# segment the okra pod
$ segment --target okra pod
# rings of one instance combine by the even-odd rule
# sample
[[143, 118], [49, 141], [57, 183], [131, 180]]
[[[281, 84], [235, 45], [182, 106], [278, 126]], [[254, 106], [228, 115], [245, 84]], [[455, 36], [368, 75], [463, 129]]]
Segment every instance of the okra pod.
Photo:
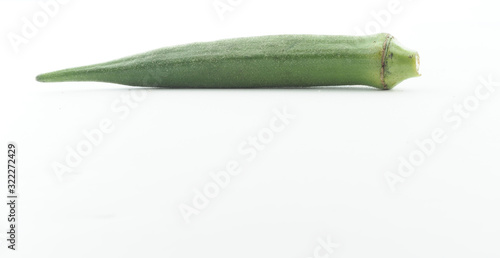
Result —
[[326, 86], [343, 85], [365, 85], [383, 89], [391, 89], [405, 79], [418, 76], [419, 56], [417, 52], [403, 47], [390, 34], [382, 33], [365, 36], [297, 35], [283, 35], [240, 38], [190, 44], [164, 48], [104, 63], [61, 70], [40, 75], [35, 78], [41, 82], [84, 81], [93, 81], [115, 83], [133, 86], [141, 86], [175, 88], [257, 88]]

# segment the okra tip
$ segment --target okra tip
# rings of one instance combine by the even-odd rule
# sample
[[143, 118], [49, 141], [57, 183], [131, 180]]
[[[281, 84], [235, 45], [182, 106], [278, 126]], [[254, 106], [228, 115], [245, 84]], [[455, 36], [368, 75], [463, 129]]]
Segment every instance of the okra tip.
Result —
[[90, 74], [90, 70], [85, 67], [75, 67], [77, 68], [72, 68], [55, 71], [46, 73], [40, 74], [36, 76], [36, 81], [41, 82], [53, 82], [76, 81], [85, 81], [88, 74], [89, 75]]
[[45, 74], [40, 74], [36, 76], [36, 81], [41, 82], [47, 82]]
[[45, 73], [37, 75], [36, 77], [36, 81], [41, 82], [56, 82], [59, 80], [54, 80], [57, 78], [57, 74], [54, 74], [54, 72], [48, 72], [50, 73]]

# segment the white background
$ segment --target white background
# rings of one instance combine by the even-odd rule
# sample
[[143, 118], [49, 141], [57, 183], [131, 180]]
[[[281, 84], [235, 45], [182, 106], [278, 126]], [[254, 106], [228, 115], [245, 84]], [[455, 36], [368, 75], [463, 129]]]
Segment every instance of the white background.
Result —
[[[499, 1], [475, 1], [463, 2], [423, 0], [335, 1], [266, 1], [262, 0], [220, 1], [232, 8], [219, 15], [212, 0], [186, 1], [88, 1], [74, 0], [59, 4], [43, 25], [43, 1], [2, 1], [0, 5], [0, 118], [1, 168], [7, 167], [6, 143], [16, 141], [19, 149], [19, 219], [18, 252], [8, 251], [5, 242], [7, 228], [6, 185], [7, 170], [2, 168], [0, 179], [0, 204], [0, 257], [285, 257], [301, 258], [314, 257], [315, 249], [323, 257], [500, 257], [500, 136]], [[422, 77], [405, 81], [389, 92], [360, 87], [269, 90], [170, 90], [144, 89], [100, 83], [72, 83], [44, 84], [34, 81], [37, 74], [59, 69], [102, 62], [166, 46], [235, 37], [280, 34], [355, 34], [360, 32], [390, 32], [403, 44], [420, 52]], [[231, 177], [228, 185], [187, 223], [179, 209], [180, 204], [191, 205], [196, 192], [213, 183], [210, 174], [223, 170], [232, 161], [240, 162], [241, 174]], [[251, 162], [237, 149], [249, 138], [267, 130], [277, 110], [284, 110], [294, 116], [282, 132], [277, 132]], [[88, 140], [82, 131], [98, 130], [101, 120], [111, 121], [113, 127], [70, 172], [57, 173], [54, 164], [65, 164], [70, 151]], [[35, 17], [40, 19], [35, 32], [19, 45], [11, 43], [12, 34], [23, 38], [23, 26]], [[428, 145], [433, 150], [424, 154], [415, 142], [429, 142], [434, 131], [441, 132], [444, 141]], [[337, 243], [333, 249], [322, 251], [318, 239]], [[129, 107], [121, 98], [146, 96]], [[387, 175], [400, 176], [392, 191]], [[412, 158], [413, 174], [400, 165]], [[483, 82], [494, 88], [488, 92]]]

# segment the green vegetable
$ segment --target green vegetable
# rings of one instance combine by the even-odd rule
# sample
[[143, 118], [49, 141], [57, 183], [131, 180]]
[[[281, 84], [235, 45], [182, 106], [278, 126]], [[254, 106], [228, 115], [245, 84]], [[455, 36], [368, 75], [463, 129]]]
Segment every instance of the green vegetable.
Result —
[[382, 89], [390, 89], [405, 79], [418, 76], [419, 57], [417, 52], [403, 48], [390, 34], [376, 34], [368, 36], [341, 36], [295, 35], [266, 36], [223, 40], [212, 42], [196, 43], [160, 49], [100, 64], [67, 69], [44, 74], [37, 76], [37, 80], [43, 82], [82, 81], [95, 81], [116, 83], [134, 86], [144, 86], [178, 88], [248, 88], [271, 87], [295, 87], [341, 85], [367, 85]]

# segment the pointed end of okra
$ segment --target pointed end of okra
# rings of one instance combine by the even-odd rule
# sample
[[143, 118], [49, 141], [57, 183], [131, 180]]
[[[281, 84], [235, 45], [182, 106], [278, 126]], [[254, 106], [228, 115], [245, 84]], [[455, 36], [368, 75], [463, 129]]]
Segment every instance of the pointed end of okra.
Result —
[[80, 68], [69, 68], [71, 69], [67, 69], [50, 72], [42, 74], [36, 76], [36, 80], [39, 82], [56, 82], [73, 81], [77, 81], [82, 80], [82, 73]]
[[63, 81], [60, 75], [60, 72], [56, 71], [57, 72], [51, 72], [37, 75], [36, 77], [36, 81], [41, 82], [58, 82]]
[[41, 74], [36, 76], [36, 81], [41, 82], [48, 82], [46, 74]]
[[420, 57], [417, 51], [406, 48], [402, 45], [395, 39], [389, 35], [387, 44], [382, 62], [383, 69], [382, 74], [383, 72], [384, 89], [392, 89], [401, 82], [407, 79], [422, 76], [419, 72], [420, 62]]

